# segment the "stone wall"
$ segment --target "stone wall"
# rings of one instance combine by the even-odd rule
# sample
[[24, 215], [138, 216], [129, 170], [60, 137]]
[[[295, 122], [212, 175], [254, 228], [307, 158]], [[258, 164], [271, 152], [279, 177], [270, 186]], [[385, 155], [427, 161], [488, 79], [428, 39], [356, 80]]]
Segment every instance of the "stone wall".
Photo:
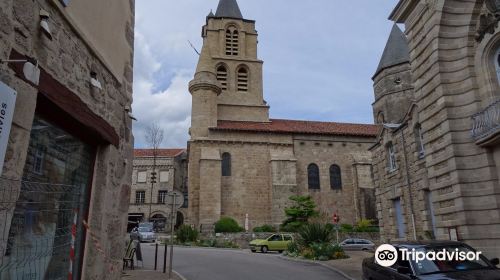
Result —
[[[62, 85], [94, 114], [111, 126], [119, 138], [117, 145], [103, 144], [97, 147], [89, 213], [89, 224], [92, 231], [101, 242], [104, 254], [98, 252], [92, 239], [87, 235], [83, 263], [83, 279], [119, 279], [121, 275], [121, 266], [123, 238], [127, 224], [126, 215], [130, 193], [133, 138], [131, 134], [131, 120], [123, 109], [132, 102], [132, 73], [133, 39], [129, 45], [129, 53], [118, 78], [106, 67], [106, 63], [99, 57], [100, 50], [93, 48], [66, 18], [59, 1], [47, 0], [6, 0], [0, 2], [0, 59], [8, 59], [11, 53], [15, 52], [36, 58], [41, 69]], [[0, 80], [16, 90], [18, 94], [4, 169], [2, 177], [19, 181], [22, 177], [34, 114], [39, 108], [37, 102], [38, 88], [24, 81], [15, 74], [12, 67], [6, 64], [0, 64]], [[134, 27], [134, 1], [123, 1], [120, 5], [127, 18], [127, 25], [115, 26], [114, 32], [124, 34]], [[39, 25], [41, 9], [48, 11], [50, 15], [49, 23], [52, 33], [52, 41], [42, 33]], [[96, 72], [104, 88], [100, 92], [89, 84], [91, 70]], [[107, 10], [96, 6], [88, 9], [99, 9], [99, 15], [114, 14], [116, 10]]]
[[[494, 64], [497, 58], [492, 55], [498, 48], [498, 29], [482, 37], [475, 37], [483, 30], [478, 20], [481, 14], [489, 14], [482, 1], [462, 1], [450, 0], [425, 2], [410, 0], [402, 0], [391, 16], [393, 20], [405, 24], [409, 44], [413, 83], [416, 101], [416, 115], [422, 126], [425, 149], [425, 158], [421, 160], [410, 159], [412, 197], [407, 193], [410, 188], [404, 187], [405, 175], [398, 172], [389, 175], [382, 162], [387, 154], [375, 152], [375, 157], [380, 163], [377, 168], [376, 180], [381, 182], [378, 196], [379, 216], [385, 220], [382, 235], [388, 238], [395, 237], [393, 215], [394, 209], [390, 205], [390, 198], [403, 197], [405, 220], [408, 225], [410, 202], [414, 204], [418, 238], [429, 226], [430, 209], [434, 208], [435, 224], [435, 235], [437, 239], [450, 239], [450, 230], [456, 230], [459, 240], [467, 242], [490, 257], [497, 256], [500, 252], [499, 242], [500, 238], [500, 207], [498, 174], [495, 159], [495, 143], [488, 147], [476, 144], [471, 135], [472, 124], [471, 117], [485, 108], [493, 100], [498, 100], [492, 95], [500, 89]], [[430, 203], [425, 204], [425, 189], [429, 189], [432, 199]], [[411, 144], [412, 135], [410, 126], [404, 132]], [[410, 157], [414, 150], [409, 146], [408, 153]], [[401, 138], [395, 132], [393, 139]]]
[[[203, 235], [202, 238], [207, 239], [215, 239], [219, 243], [227, 242], [231, 242], [236, 244], [242, 249], [249, 249], [249, 244], [251, 240], [258, 239], [265, 239], [275, 233], [222, 233], [215, 236], [213, 234], [207, 235]], [[378, 233], [351, 233], [339, 232], [339, 242], [340, 242], [348, 238], [356, 238], [367, 239], [372, 241], [376, 244], [380, 244], [380, 237]], [[296, 239], [297, 238], [297, 234], [292, 233]]]

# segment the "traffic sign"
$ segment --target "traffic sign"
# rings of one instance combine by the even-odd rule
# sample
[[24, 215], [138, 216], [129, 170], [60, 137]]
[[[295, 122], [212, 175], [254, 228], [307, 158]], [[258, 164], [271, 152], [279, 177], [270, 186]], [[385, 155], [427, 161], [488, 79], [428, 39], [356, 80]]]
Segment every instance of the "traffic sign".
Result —
[[340, 220], [340, 217], [336, 214], [338, 213], [334, 213], [333, 218], [333, 220], [334, 224], [338, 224]]
[[[166, 204], [170, 206], [173, 205], [175, 206], [173, 207], [177, 209], [181, 208], [184, 203], [184, 196], [181, 192], [175, 191], [171, 192], [170, 191], [167, 195]], [[175, 196], [175, 200], [174, 198]]]

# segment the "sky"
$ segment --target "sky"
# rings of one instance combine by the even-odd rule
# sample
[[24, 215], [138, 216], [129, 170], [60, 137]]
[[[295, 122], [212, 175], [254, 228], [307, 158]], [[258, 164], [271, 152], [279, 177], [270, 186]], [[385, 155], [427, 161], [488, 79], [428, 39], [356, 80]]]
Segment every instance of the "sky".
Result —
[[[244, 18], [256, 20], [256, 28], [259, 34], [259, 58], [264, 61], [264, 97], [270, 105], [270, 118], [358, 123], [374, 123], [371, 105], [374, 101], [372, 77], [378, 65], [393, 23], [387, 19], [398, 0], [358, 0], [354, 1], [332, 0], [301, 1], [297, 0], [237, 0]], [[210, 10], [215, 13], [219, 0], [137, 0], [136, 5], [136, 15], [133, 112], [138, 121], [134, 123], [135, 148], [147, 148], [145, 129], [155, 122], [164, 130], [163, 148], [186, 147], [191, 113], [191, 96], [188, 90], [188, 84], [195, 72], [198, 56], [189, 43], [200, 51], [202, 46], [201, 29]]]

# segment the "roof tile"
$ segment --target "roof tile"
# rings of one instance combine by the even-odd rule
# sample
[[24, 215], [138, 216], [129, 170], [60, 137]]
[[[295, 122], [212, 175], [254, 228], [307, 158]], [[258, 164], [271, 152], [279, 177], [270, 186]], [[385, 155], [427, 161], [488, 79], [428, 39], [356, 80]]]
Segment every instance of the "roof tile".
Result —
[[379, 126], [367, 124], [357, 124], [328, 122], [304, 121], [294, 120], [271, 119], [269, 123], [263, 122], [228, 121], [219, 121], [217, 128], [212, 128], [213, 130], [232, 131], [262, 132], [279, 133], [313, 134], [326, 135], [339, 135], [352, 136], [375, 137], [378, 135], [379, 130]]
[[[174, 157], [178, 156], [187, 150], [185, 149], [158, 149], [157, 152], [157, 156], [160, 157]], [[134, 149], [134, 157], [153, 157], [153, 149]]]

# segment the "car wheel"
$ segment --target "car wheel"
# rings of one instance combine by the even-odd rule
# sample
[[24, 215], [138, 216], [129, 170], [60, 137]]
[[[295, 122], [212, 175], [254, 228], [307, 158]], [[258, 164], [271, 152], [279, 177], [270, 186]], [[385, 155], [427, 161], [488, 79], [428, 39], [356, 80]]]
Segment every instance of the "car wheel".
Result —
[[368, 251], [370, 249], [366, 248], [362, 248], [362, 251]]
[[256, 253], [257, 250], [251, 250], [252, 253]]
[[261, 252], [263, 253], [267, 253], [268, 251], [268, 247], [266, 246], [261, 246]]
[[277, 251], [281, 254], [282, 252], [283, 254], [283, 250], [282, 250]]

